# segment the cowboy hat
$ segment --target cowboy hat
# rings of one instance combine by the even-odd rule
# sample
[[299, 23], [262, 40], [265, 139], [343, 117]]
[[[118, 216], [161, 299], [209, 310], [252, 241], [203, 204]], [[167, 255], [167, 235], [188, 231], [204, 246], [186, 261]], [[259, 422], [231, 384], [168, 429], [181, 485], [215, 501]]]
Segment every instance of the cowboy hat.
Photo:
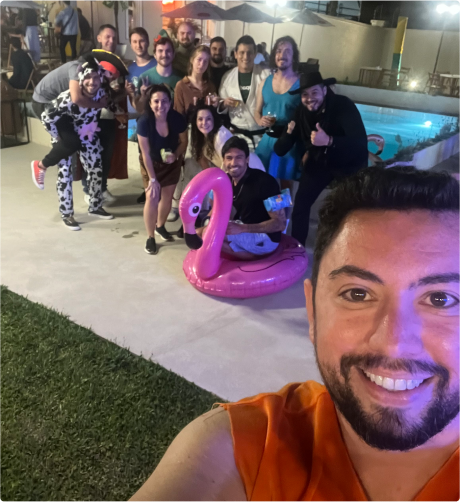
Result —
[[320, 72], [312, 72], [308, 73], [302, 73], [300, 76], [300, 83], [299, 88], [293, 91], [289, 91], [289, 94], [293, 95], [301, 93], [305, 89], [321, 84], [328, 86], [335, 84], [337, 82], [335, 78], [322, 79]]

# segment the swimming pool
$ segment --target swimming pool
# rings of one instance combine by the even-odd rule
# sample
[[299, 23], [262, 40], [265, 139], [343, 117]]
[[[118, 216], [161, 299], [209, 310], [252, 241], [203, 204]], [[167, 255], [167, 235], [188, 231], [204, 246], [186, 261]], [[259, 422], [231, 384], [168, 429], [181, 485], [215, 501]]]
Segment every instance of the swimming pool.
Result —
[[[365, 126], [367, 134], [377, 134], [383, 136], [385, 140], [385, 147], [381, 156], [384, 161], [393, 157], [401, 146], [403, 148], [411, 145], [415, 145], [418, 141], [434, 137], [443, 128], [443, 132], [447, 132], [457, 126], [459, 118], [455, 117], [420, 112], [357, 104]], [[377, 144], [369, 143], [368, 146], [370, 151], [374, 153], [378, 150]]]
[[[444, 128], [445, 132], [456, 127], [459, 118], [455, 117], [420, 112], [357, 104], [365, 126], [367, 134], [377, 134], [383, 136], [385, 140], [385, 146], [383, 152], [380, 157], [384, 160], [391, 159], [397, 152], [400, 147], [403, 148], [415, 144], [419, 141], [432, 138]], [[136, 120], [129, 120], [128, 129], [128, 139], [136, 132]], [[368, 147], [371, 152], [376, 153], [379, 148], [373, 143], [369, 143]]]

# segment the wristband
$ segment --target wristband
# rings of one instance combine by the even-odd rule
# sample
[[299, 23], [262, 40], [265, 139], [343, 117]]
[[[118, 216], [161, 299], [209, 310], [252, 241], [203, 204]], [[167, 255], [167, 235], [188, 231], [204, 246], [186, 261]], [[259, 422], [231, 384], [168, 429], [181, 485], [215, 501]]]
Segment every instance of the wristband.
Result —
[[152, 183], [156, 182], [156, 178], [150, 178], [150, 182]]

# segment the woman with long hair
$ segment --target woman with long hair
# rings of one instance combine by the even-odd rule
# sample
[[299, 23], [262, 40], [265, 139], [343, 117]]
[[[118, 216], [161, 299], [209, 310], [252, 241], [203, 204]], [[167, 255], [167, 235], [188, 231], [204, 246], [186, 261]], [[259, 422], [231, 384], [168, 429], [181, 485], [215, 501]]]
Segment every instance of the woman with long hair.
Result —
[[174, 96], [174, 109], [189, 119], [190, 115], [193, 106], [209, 97], [209, 101], [217, 107], [218, 102], [218, 98], [216, 94], [216, 89], [210, 78], [209, 61], [210, 63], [210, 50], [207, 46], [201, 45], [195, 49], [190, 58], [188, 72], [188, 76], [184, 77], [181, 81], [177, 83]]
[[[199, 163], [202, 169], [214, 166], [222, 169], [222, 149], [224, 145], [233, 135], [227, 128], [223, 126], [220, 118], [213, 106], [204, 104], [199, 104], [196, 108], [192, 116], [191, 125], [191, 151], [193, 159]], [[249, 167], [265, 171], [263, 164], [256, 154], [250, 152], [249, 161]]]
[[144, 209], [144, 221], [148, 235], [145, 251], [149, 254], [157, 254], [155, 235], [159, 236], [163, 241], [174, 241], [173, 237], [164, 227], [171, 208], [174, 191], [179, 180], [186, 144], [181, 140], [180, 136], [187, 128], [186, 120], [181, 114], [171, 108], [171, 93], [166, 85], [161, 84], [152, 86], [148, 93], [148, 99], [144, 114], [138, 119], [137, 132], [139, 145], [144, 162], [145, 170], [142, 174], [146, 197], [146, 201]]

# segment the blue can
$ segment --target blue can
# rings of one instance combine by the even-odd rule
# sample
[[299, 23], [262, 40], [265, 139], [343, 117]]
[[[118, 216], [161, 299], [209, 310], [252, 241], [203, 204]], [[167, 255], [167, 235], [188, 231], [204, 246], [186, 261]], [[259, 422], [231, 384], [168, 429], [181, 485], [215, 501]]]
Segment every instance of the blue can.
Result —
[[289, 189], [283, 189], [279, 195], [270, 197], [264, 201], [264, 205], [267, 211], [267, 212], [280, 210], [281, 209], [292, 206], [292, 201]]

